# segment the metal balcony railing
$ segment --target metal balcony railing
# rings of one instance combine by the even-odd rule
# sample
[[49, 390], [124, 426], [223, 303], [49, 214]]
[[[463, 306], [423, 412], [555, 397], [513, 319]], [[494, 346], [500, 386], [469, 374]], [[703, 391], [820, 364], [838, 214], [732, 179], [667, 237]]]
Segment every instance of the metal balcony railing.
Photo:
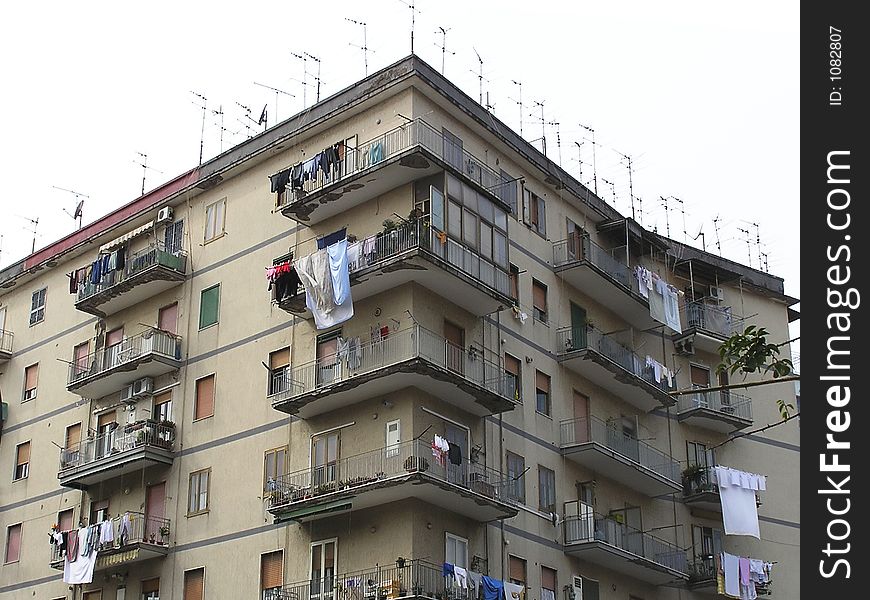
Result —
[[704, 493], [719, 493], [717, 480], [715, 474], [714, 466], [705, 466], [691, 473], [684, 473], [682, 477], [683, 491], [685, 496], [691, 496]]
[[168, 332], [152, 328], [134, 336], [124, 339], [121, 343], [94, 351], [83, 357], [76, 359], [69, 365], [68, 380], [68, 386], [86, 378], [104, 373], [122, 365], [136, 360], [148, 354], [158, 354], [174, 360], [180, 360], [181, 354], [181, 338]]
[[555, 268], [585, 261], [593, 265], [605, 273], [609, 278], [634, 292], [639, 293], [637, 280], [633, 275], [630, 268], [613, 255], [612, 251], [603, 248], [592, 241], [586, 234], [555, 242], [553, 246], [553, 263]]
[[95, 436], [60, 450], [60, 471], [80, 467], [106, 459], [120, 453], [143, 448], [149, 446], [172, 450], [175, 442], [176, 432], [175, 425], [147, 420], [143, 420], [118, 427], [113, 431]]
[[564, 538], [566, 546], [594, 542], [602, 542], [651, 561], [677, 572], [687, 574], [688, 572], [686, 552], [675, 545], [650, 534], [633, 528], [612, 518], [597, 514], [566, 517], [564, 524]]
[[726, 337], [731, 335], [740, 319], [733, 315], [730, 307], [714, 306], [700, 301], [686, 302], [682, 310], [684, 321], [688, 327], [708, 331]]
[[451, 600], [460, 600], [469, 598], [468, 591], [454, 586], [452, 577], [445, 578], [441, 566], [416, 559], [409, 559], [390, 566], [377, 566], [362, 570], [316, 578], [264, 591], [262, 600], [387, 600], [396, 598], [413, 596]]
[[325, 501], [333, 493], [357, 489], [368, 485], [400, 478], [417, 473], [475, 492], [496, 501], [507, 502], [509, 481], [496, 471], [462, 457], [460, 464], [452, 464], [445, 455], [443, 463], [434, 458], [430, 441], [412, 440], [349, 457], [327, 464], [280, 476], [276, 480], [267, 482], [270, 508], [285, 507], [323, 497]]
[[442, 337], [418, 325], [414, 325], [408, 328], [390, 333], [384, 338], [361, 345], [358, 352], [352, 348], [345, 353], [327, 356], [295, 367], [287, 366], [270, 372], [268, 386], [269, 395], [272, 402], [284, 401], [405, 361], [418, 358], [447, 370], [470, 383], [515, 402], [512, 380], [499, 365], [483, 358], [481, 351], [473, 348], [465, 349], [454, 345]]
[[[100, 545], [98, 555], [104, 553], [123, 549], [138, 543], [144, 543], [165, 547], [169, 545], [171, 534], [171, 523], [170, 519], [152, 516], [139, 512], [128, 512], [123, 515], [111, 519], [114, 540]], [[51, 563], [62, 562], [64, 558], [58, 545], [52, 545]]]
[[656, 382], [655, 369], [631, 349], [591, 326], [563, 328], [558, 331], [558, 341], [557, 354], [563, 356], [572, 352], [586, 349], [594, 351], [608, 358], [630, 373], [661, 390], [667, 392], [675, 388], [675, 384], [669, 386], [666, 377], [660, 375], [660, 380]]
[[304, 181], [300, 190], [288, 189], [284, 206], [345, 178], [365, 170], [417, 146], [421, 146], [507, 204], [512, 196], [510, 185], [516, 190], [516, 182], [503, 182], [499, 173], [460, 146], [445, 139], [442, 133], [433, 126], [418, 118], [363, 143], [356, 148], [346, 148], [344, 158], [327, 172], [318, 169], [314, 178]]
[[689, 582], [695, 584], [712, 581], [715, 584], [717, 573], [713, 555], [696, 555], [694, 559], [688, 566]]
[[727, 390], [719, 390], [717, 391], [699, 391], [695, 393], [680, 396], [678, 400], [678, 414], [699, 409], [706, 409], [729, 416], [752, 421], [752, 405], [749, 397]]
[[0, 352], [5, 353], [12, 354], [13, 340], [14, 337], [12, 331], [0, 330]]
[[120, 271], [112, 270], [107, 273], [96, 283], [88, 282], [78, 290], [76, 301], [80, 302], [123, 282], [157, 265], [163, 266], [174, 270], [181, 274], [185, 274], [187, 254], [185, 250], [178, 250], [171, 252], [164, 250], [161, 242], [149, 246], [127, 257], [124, 268]]
[[605, 422], [595, 417], [584, 417], [575, 419], [560, 421], [560, 443], [562, 448], [589, 442], [598, 443], [616, 452], [641, 466], [675, 482], [680, 482], [680, 472], [679, 463], [663, 452], [623, 432], [618, 422]]

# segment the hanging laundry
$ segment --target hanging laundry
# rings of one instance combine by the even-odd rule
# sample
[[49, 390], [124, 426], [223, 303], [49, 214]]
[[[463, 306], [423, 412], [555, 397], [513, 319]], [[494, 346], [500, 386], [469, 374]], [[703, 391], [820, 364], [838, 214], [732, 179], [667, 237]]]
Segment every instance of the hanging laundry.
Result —
[[719, 491], [722, 508], [724, 527], [726, 535], [746, 535], [760, 538], [755, 491], [766, 489], [766, 480], [765, 476], [745, 472], [721, 466], [714, 466], [714, 472]]
[[319, 249], [323, 249], [346, 238], [346, 226], [340, 229], [316, 240], [318, 250]]
[[347, 248], [348, 244], [346, 238], [326, 247], [329, 258], [330, 272], [332, 281], [334, 301], [337, 306], [352, 303], [347, 255]]
[[[67, 558], [64, 562], [64, 567], [63, 582], [69, 584], [93, 583], [93, 575], [97, 554], [97, 548], [90, 548], [88, 552], [83, 553], [74, 560]], [[77, 545], [83, 549], [86, 545], [87, 540], [91, 527], [79, 529], [76, 533]]]
[[659, 278], [657, 274], [652, 273], [651, 277], [653, 281], [653, 285], [649, 293], [650, 316], [656, 321], [666, 325], [665, 302], [661, 289], [666, 289], [666, 285], [664, 281]]
[[461, 590], [466, 590], [468, 585], [467, 574], [467, 570], [454, 564], [453, 570], [454, 572], [454, 580], [457, 587]]
[[725, 581], [725, 595], [735, 598], [740, 598], [739, 557], [723, 551], [722, 555], [723, 557], [722, 562]]
[[442, 568], [442, 573], [445, 578], [448, 577], [453, 578], [454, 574], [454, 566], [452, 563], [444, 562]]
[[507, 582], [503, 582], [504, 596], [504, 600], [523, 600], [525, 593], [525, 589], [524, 585]]
[[315, 180], [318, 163], [315, 156], [307, 160], [302, 163], [302, 181]]
[[638, 284], [638, 290], [641, 296], [648, 299], [649, 297], [649, 288], [646, 280], [650, 279], [650, 272], [645, 268], [641, 266], [636, 266], [635, 270], [635, 274]]
[[456, 465], [462, 465], [462, 454], [460, 446], [456, 444], [448, 442], [449, 447], [448, 454], [449, 459], [451, 464]]
[[303, 168], [302, 163], [298, 163], [292, 167], [290, 180], [292, 189], [301, 189], [303, 182]]
[[669, 285], [664, 288], [663, 294], [665, 313], [665, 324], [669, 327], [676, 333], [682, 333], [679, 311], [677, 289], [673, 286]]
[[485, 575], [482, 576], [483, 594], [484, 600], [503, 600], [504, 588], [504, 581], [493, 579]]
[[281, 193], [285, 191], [287, 183], [291, 180], [292, 169], [289, 168], [270, 176], [271, 192], [276, 193]]
[[369, 161], [370, 165], [374, 165], [383, 160], [384, 158], [384, 150], [382, 142], [378, 141], [371, 145], [369, 151]]
[[438, 465], [443, 467], [446, 466], [445, 453], [444, 447], [446, 443], [449, 450], [449, 444], [440, 436], [436, 434], [433, 439], [432, 448], [433, 457]]

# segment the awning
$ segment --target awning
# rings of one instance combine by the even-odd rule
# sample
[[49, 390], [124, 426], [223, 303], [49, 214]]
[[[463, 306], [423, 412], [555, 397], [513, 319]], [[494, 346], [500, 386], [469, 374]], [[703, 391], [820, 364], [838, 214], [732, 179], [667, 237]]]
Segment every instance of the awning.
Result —
[[102, 253], [112, 250], [118, 247], [132, 239], [137, 237], [151, 230], [154, 226], [154, 222], [151, 221], [107, 243], [100, 246], [99, 251]]
[[131, 550], [102, 556], [98, 556], [95, 564], [95, 568], [104, 568], [113, 566], [132, 561], [139, 557], [139, 549], [137, 548]]
[[314, 506], [301, 508], [283, 513], [275, 520], [276, 523], [287, 520], [296, 520], [305, 517], [309, 517], [323, 513], [344, 511], [352, 509], [352, 502], [348, 499], [343, 500], [339, 500]]

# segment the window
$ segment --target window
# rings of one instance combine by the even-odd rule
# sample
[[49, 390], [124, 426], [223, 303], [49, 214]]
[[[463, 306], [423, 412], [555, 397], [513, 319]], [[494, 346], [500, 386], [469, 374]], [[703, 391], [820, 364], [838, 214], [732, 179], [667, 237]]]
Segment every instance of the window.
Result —
[[511, 263], [509, 269], [510, 293], [510, 297], [518, 303], [519, 301], [519, 267]]
[[337, 558], [337, 539], [313, 542], [310, 546], [310, 589], [309, 596], [310, 600], [331, 600], [336, 570]]
[[217, 323], [219, 319], [220, 290], [220, 284], [217, 284], [201, 291], [201, 295], [199, 325], [199, 329], [203, 329]]
[[508, 482], [508, 499], [524, 504], [525, 502], [525, 480], [524, 476], [526, 468], [524, 458], [521, 456], [508, 451], [506, 455]]
[[523, 222], [542, 236], [546, 236], [546, 221], [545, 204], [544, 200], [527, 189], [524, 189], [524, 205]]
[[548, 322], [547, 301], [547, 287], [542, 283], [533, 279], [532, 281], [533, 303], [533, 315], [535, 319], [544, 323]]
[[22, 401], [26, 401], [34, 399], [37, 395], [38, 375], [38, 363], [25, 367], [25, 375], [24, 377], [25, 381]]
[[510, 207], [511, 214], [516, 218], [518, 209], [517, 202], [517, 186], [516, 179], [503, 170], [500, 170], [500, 175], [501, 183], [498, 196]]
[[509, 579], [511, 583], [525, 586], [527, 579], [526, 560], [509, 554]]
[[269, 361], [270, 373], [268, 394], [270, 395], [282, 392], [288, 389], [288, 380], [289, 374], [288, 369], [290, 362], [290, 350], [289, 347], [269, 353]]
[[338, 465], [339, 445], [339, 431], [335, 431], [331, 433], [322, 435], [312, 438], [312, 449], [311, 454], [312, 460], [314, 487], [326, 485], [335, 484], [336, 480]]
[[541, 566], [541, 585], [542, 591], [541, 596], [541, 600], [555, 600], [555, 592], [557, 588], [557, 570], [545, 566]]
[[27, 478], [29, 473], [30, 451], [30, 441], [18, 445], [16, 448], [16, 461], [13, 480], [18, 480]]
[[468, 568], [468, 540], [447, 532], [445, 534], [446, 541], [445, 552], [445, 562], [447, 562], [466, 569]]
[[81, 600], [102, 600], [102, 589], [98, 590], [92, 590], [84, 593]]
[[58, 531], [64, 532], [65, 531], [69, 531], [73, 529], [73, 523], [74, 509], [70, 508], [57, 513], [57, 519]]
[[545, 467], [538, 465], [539, 485], [539, 510], [546, 512], [555, 512], [556, 497], [555, 490], [555, 475], [554, 471]]
[[722, 551], [722, 544], [724, 533], [721, 529], [692, 525], [692, 555], [691, 559], [694, 564], [694, 569], [697, 574], [705, 576], [715, 577], [716, 573], [716, 569], [714, 557]]
[[277, 481], [278, 477], [285, 474], [285, 469], [287, 453], [287, 446], [282, 447], [266, 451], [264, 455], [264, 491], [273, 491], [269, 484], [270, 481]]
[[261, 555], [261, 593], [262, 600], [270, 600], [278, 597], [277, 593], [283, 585], [283, 550], [279, 550]]
[[204, 596], [204, 569], [203, 567], [184, 572], [184, 581], [183, 600], [203, 600]]
[[214, 415], [215, 383], [215, 375], [211, 374], [196, 381], [196, 393], [194, 411], [194, 421], [210, 417]]
[[183, 244], [183, 220], [179, 219], [167, 225], [164, 230], [164, 247], [165, 251], [174, 254], [176, 254], [182, 250]]
[[692, 386], [694, 388], [706, 388], [710, 387], [710, 371], [708, 368], [692, 364], [690, 366], [690, 374]]
[[159, 578], [155, 578], [151, 579], [145, 580], [141, 582], [142, 600], [159, 600]]
[[6, 544], [5, 549], [5, 556], [4, 563], [10, 563], [17, 562], [20, 557], [20, 547], [21, 543], [22, 523], [7, 526]]
[[101, 523], [109, 518], [109, 499], [98, 501], [91, 501], [90, 517], [89, 524]]
[[551, 380], [549, 376], [541, 372], [536, 370], [536, 411], [541, 414], [548, 416], [550, 416], [550, 409], [551, 405], [550, 396], [550, 386]]
[[504, 363], [505, 361], [505, 372], [507, 379], [507, 393], [518, 402], [522, 400], [522, 387], [521, 364], [521, 360], [505, 353]]
[[43, 321], [45, 314], [46, 295], [47, 287], [32, 293], [31, 309], [29, 323], [31, 326]]
[[177, 320], [178, 306], [177, 302], [159, 309], [158, 316], [158, 329], [174, 334], [177, 334]]
[[225, 221], [226, 197], [206, 207], [206, 220], [204, 240], [206, 243], [223, 235], [225, 230]]
[[77, 423], [71, 425], [66, 428], [64, 443], [64, 449], [62, 455], [62, 461], [63, 465], [68, 465], [78, 463], [81, 438], [81, 423]]
[[158, 423], [164, 421], [172, 421], [172, 391], [168, 391], [155, 396], [154, 396], [153, 401], [152, 416]]
[[210, 469], [203, 470], [191, 473], [189, 477], [189, 487], [188, 516], [204, 513], [208, 511], [208, 502], [210, 479]]
[[74, 347], [74, 378], [76, 379], [87, 374], [88, 370], [90, 354], [90, 342], [86, 341]]

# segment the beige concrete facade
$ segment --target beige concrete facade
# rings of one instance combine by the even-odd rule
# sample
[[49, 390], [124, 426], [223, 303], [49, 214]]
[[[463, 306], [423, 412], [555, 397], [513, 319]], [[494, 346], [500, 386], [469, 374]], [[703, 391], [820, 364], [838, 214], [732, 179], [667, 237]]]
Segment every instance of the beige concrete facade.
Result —
[[[562, 452], [567, 422], [575, 418], [574, 392], [588, 396], [588, 416], [615, 431], [623, 421], [636, 423], [630, 448], [642, 454], [648, 446], [685, 469], [689, 442], [715, 447], [729, 436], [706, 421], [680, 418], [679, 405], [665, 406], [649, 385], [626, 373], [601, 379], [592, 359], [564, 357], [564, 329], [572, 327], [572, 302], [582, 307], [597, 330], [676, 371], [676, 388], [691, 388], [691, 365], [716, 369], [717, 354], [699, 348], [685, 356], [662, 326], [636, 327], [620, 308], [631, 302], [646, 308], [602, 271], [591, 269], [593, 288], [571, 285], [572, 274], [554, 267], [554, 244], [566, 239], [568, 219], [624, 264], [628, 234], [630, 266], [644, 265], [681, 290], [721, 288], [722, 303], [748, 323], [766, 327], [772, 341], [788, 340], [788, 299], [778, 278], [662, 238], [620, 216], [414, 56], [410, 57], [320, 103], [119, 211], [118, 224], [98, 224], [0, 273], [0, 309], [6, 309], [6, 329], [15, 335], [10, 359], [0, 364], [0, 393], [9, 410], [0, 441], [0, 533], [5, 548], [9, 527], [21, 524], [20, 558], [0, 566], [0, 599], [82, 598], [82, 592], [102, 589], [102, 598], [142, 598], [142, 581], [159, 577], [160, 598], [183, 599], [185, 571], [204, 568], [205, 598], [261, 598], [261, 555], [282, 549], [284, 585], [309, 580], [312, 544], [334, 539], [336, 575], [396, 564], [397, 557], [443, 564], [448, 534], [467, 541], [467, 567], [507, 580], [511, 556], [526, 560], [527, 599], [542, 600], [542, 566], [557, 570], [555, 599], [566, 600], [573, 576], [583, 576], [588, 598], [616, 599], [700, 599], [716, 592], [690, 586], [688, 568], [700, 551], [692, 526], [722, 529], [721, 512], [685, 501], [678, 472], [669, 482], [646, 464], [604, 446], [581, 453]], [[405, 124], [422, 122], [461, 138], [463, 151], [514, 180], [520, 213], [507, 216], [508, 261], [518, 268], [518, 310], [529, 316], [522, 323], [497, 290], [436, 258], [424, 258], [422, 270], [379, 269], [350, 288], [361, 292], [352, 319], [337, 327], [343, 337], [368, 341], [373, 324], [388, 325], [392, 336], [445, 336], [445, 321], [464, 330], [465, 367], [452, 371], [429, 363], [401, 373], [388, 366], [373, 368], [366, 383], [339, 393], [314, 395], [305, 410], [330, 409], [305, 419], [273, 409], [267, 366], [271, 352], [290, 348], [290, 372], [316, 360], [320, 332], [305, 314], [290, 314], [270, 300], [264, 269], [290, 250], [297, 258], [316, 250], [315, 239], [343, 227], [360, 240], [383, 230], [383, 220], [406, 218], [420, 195], [412, 169], [386, 158], [335, 195], [320, 202], [309, 223], [286, 218], [269, 188], [269, 176], [306, 159], [335, 142], [353, 139], [358, 147]], [[332, 494], [362, 508], [316, 513], [317, 500], [306, 500], [306, 516], [271, 504], [264, 488], [264, 452], [286, 447], [285, 473], [295, 474], [312, 468], [312, 438], [331, 433], [338, 436], [338, 461], [362, 455], [389, 456], [388, 423], [398, 421], [401, 444], [465, 432], [464, 469], [506, 474], [506, 453], [522, 456], [528, 471], [511, 486], [524, 490], [525, 502], [455, 479], [392, 482], [388, 488], [362, 488], [348, 501], [339, 489]], [[799, 428], [794, 421], [716, 448], [716, 463], [768, 476], [759, 511], [762, 539], [723, 535], [724, 550], [775, 562], [773, 595], [799, 599]], [[153, 220], [164, 205], [184, 224], [183, 247], [187, 254], [184, 280], [101, 319], [76, 309], [66, 274], [95, 260], [99, 246]], [[100, 568], [91, 584], [70, 590], [52, 564], [47, 533], [62, 510], [74, 509], [74, 522], [87, 522], [94, 503], [107, 500], [109, 514], [147, 513], [146, 488], [165, 481], [165, 510], [171, 532], [159, 556]], [[121, 327], [129, 337], [157, 325], [159, 310], [176, 302], [180, 366], [155, 376], [153, 393], [131, 403], [121, 402], [120, 386], [101, 398], [85, 398], [67, 387], [75, 347]], [[175, 436], [169, 465], [140, 459], [127, 469], [105, 467], [84, 490], [59, 485], [59, 454], [68, 426], [81, 422], [84, 433], [97, 429], [99, 416], [114, 411], [119, 424], [148, 418], [161, 391], [170, 393]], [[566, 521], [581, 489], [593, 490], [595, 514], [639, 507], [640, 529], [685, 554], [683, 574], [622, 551], [568, 542]], [[499, 391], [475, 386], [470, 346], [503, 371], [506, 353], [522, 365], [520, 400], [502, 414], [489, 414], [483, 401]], [[751, 398], [751, 429], [780, 419], [775, 400], [794, 401], [792, 383], [735, 390]], [[509, 209], [461, 168], [437, 160], [420, 150], [442, 192], [456, 180], [503, 211]], [[544, 236], [523, 223], [523, 189], [530, 190], [546, 203]], [[209, 469], [208, 509], [189, 515], [189, 474]], [[539, 466], [555, 471], [555, 523], [539, 506]], [[196, 419], [197, 380], [214, 374], [214, 414]], [[219, 284], [219, 322], [200, 329], [201, 293]], [[205, 240], [207, 206], [225, 200], [224, 233]], [[536, 411], [536, 370], [550, 376], [550, 415]], [[547, 286], [547, 323], [533, 317], [532, 279]], [[18, 445], [30, 442], [29, 474], [13, 481]], [[32, 293], [46, 288], [44, 320], [29, 326]], [[23, 402], [26, 367], [39, 364], [37, 396]], [[163, 223], [131, 241], [131, 252], [163, 239]], [[141, 377], [145, 365], [124, 373], [124, 385]], [[488, 521], [479, 516], [501, 511], [517, 515]], [[319, 221], [318, 210], [338, 212]]]

